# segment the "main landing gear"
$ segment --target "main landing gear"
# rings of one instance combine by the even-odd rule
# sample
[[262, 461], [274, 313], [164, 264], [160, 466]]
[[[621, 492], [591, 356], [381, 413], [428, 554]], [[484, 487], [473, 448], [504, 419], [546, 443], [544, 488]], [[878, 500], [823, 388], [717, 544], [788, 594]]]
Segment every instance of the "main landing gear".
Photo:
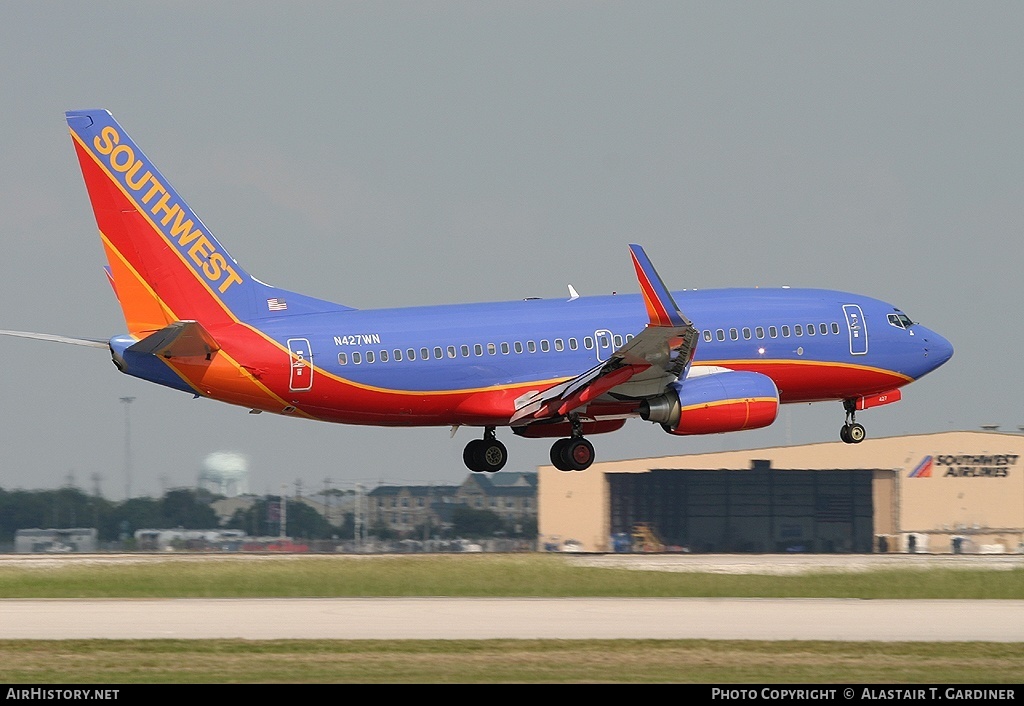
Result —
[[582, 471], [590, 467], [594, 460], [595, 454], [593, 445], [582, 436], [582, 428], [577, 415], [573, 414], [569, 416], [572, 426], [572, 437], [557, 440], [552, 446], [550, 452], [550, 460], [555, 467], [562, 471]]
[[582, 437], [571, 437], [557, 440], [551, 447], [550, 460], [555, 467], [562, 471], [579, 471], [586, 470], [593, 463], [595, 454], [593, 445], [586, 439]]
[[494, 427], [486, 427], [483, 439], [477, 439], [469, 442], [465, 447], [463, 457], [466, 465], [472, 472], [486, 472], [491, 473], [499, 471], [505, 466], [508, 457], [505, 445], [497, 440]]
[[842, 441], [848, 444], [856, 444], [862, 442], [866, 435], [865, 427], [855, 421], [856, 400], [852, 399], [847, 399], [843, 402], [846, 413], [846, 421], [840, 432], [840, 437]]
[[[559, 439], [551, 446], [550, 457], [553, 466], [562, 471], [582, 471], [590, 467], [595, 459], [594, 447], [582, 434], [582, 426], [576, 415], [571, 415], [572, 435], [568, 438]], [[505, 445], [496, 439], [495, 427], [485, 427], [483, 439], [475, 439], [466, 445], [463, 455], [464, 462], [471, 471], [492, 473], [500, 470], [505, 466], [508, 457]]]

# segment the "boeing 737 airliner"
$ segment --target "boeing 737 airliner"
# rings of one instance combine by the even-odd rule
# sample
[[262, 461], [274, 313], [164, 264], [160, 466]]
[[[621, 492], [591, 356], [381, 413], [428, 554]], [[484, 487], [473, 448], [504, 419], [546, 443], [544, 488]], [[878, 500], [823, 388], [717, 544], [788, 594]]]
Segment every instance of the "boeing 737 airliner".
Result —
[[866, 431], [854, 418], [857, 411], [900, 400], [900, 388], [944, 364], [953, 354], [951, 343], [883, 301], [844, 292], [785, 288], [669, 292], [640, 245], [629, 246], [641, 295], [579, 297], [571, 287], [569, 298], [377, 310], [357, 310], [267, 285], [246, 273], [106, 110], [83, 110], [66, 115], [109, 265], [107, 272], [124, 314], [128, 332], [105, 341], [16, 332], [5, 333], [109, 348], [115, 364], [123, 373], [191, 393], [261, 411], [340, 423], [393, 426], [451, 425], [483, 428], [482, 436], [465, 446], [464, 459], [470, 470], [493, 472], [504, 467], [508, 455], [495, 430], [506, 427], [522, 437], [552, 437], [551, 462], [561, 470], [584, 470], [594, 461], [594, 448], [586, 436], [617, 430], [631, 417], [655, 422], [674, 435], [718, 433], [763, 427], [775, 421], [780, 403], [842, 400], [846, 416], [840, 437], [849, 444], [862, 441]]

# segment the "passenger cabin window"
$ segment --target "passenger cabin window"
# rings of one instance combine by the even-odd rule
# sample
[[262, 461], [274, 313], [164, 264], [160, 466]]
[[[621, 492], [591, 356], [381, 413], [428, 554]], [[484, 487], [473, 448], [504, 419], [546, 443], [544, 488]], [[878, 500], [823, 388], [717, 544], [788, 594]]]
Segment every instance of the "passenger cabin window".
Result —
[[725, 341], [725, 333], [723, 329], [717, 329], [716, 332], [716, 337], [718, 341]]
[[549, 352], [550, 348], [550, 345], [548, 340], [545, 339], [540, 341], [540, 348], [542, 352]]
[[436, 346], [433, 350], [434, 354], [434, 358], [439, 360], [443, 358], [443, 350], [440, 346]]
[[710, 330], [704, 330], [703, 333], [703, 337], [704, 341], [708, 342], [712, 341], [712, 334]]
[[530, 340], [531, 341], [527, 341], [527, 350], [531, 353], [535, 353], [536, 351], [536, 345], [534, 341]]
[[823, 335], [827, 335], [828, 331], [828, 327], [826, 323], [823, 323], [819, 324], [819, 332]]
[[783, 325], [781, 328], [783, 338], [784, 337], [790, 337], [790, 328], [788, 325]]
[[833, 334], [839, 334], [840, 332], [840, 328], [838, 323], [836, 322], [832, 322], [831, 325], [831, 330]]
[[515, 342], [514, 343], [514, 349], [517, 354], [521, 354], [523, 351], [523, 346], [521, 342], [517, 341]]
[[815, 327], [813, 324], [809, 324], [808, 326], [807, 324], [807, 336], [811, 336], [815, 335]]
[[475, 356], [479, 357], [483, 355], [483, 347], [482, 345], [478, 343], [479, 344], [474, 344], [474, 352]]
[[778, 330], [776, 326], [770, 326], [768, 330], [769, 334], [769, 337], [774, 339], [778, 337]]
[[338, 355], [339, 364], [342, 365], [347, 365], [348, 361], [348, 358], [346, 353], [342, 352]]
[[374, 363], [375, 361], [374, 353], [371, 351], [367, 351], [366, 354], [366, 362], [369, 363]]
[[554, 345], [555, 351], [560, 352], [564, 350], [564, 343], [562, 339], [558, 338], [554, 340]]
[[742, 329], [743, 337], [746, 341], [751, 339], [751, 330], [749, 327], [745, 327]]
[[622, 346], [623, 342], [622, 336], [620, 335], [614, 335], [614, 343], [617, 348]]
[[383, 362], [388, 362], [389, 360], [389, 354], [387, 350], [381, 350], [379, 355], [380, 357], [380, 361]]
[[802, 326], [798, 324], [794, 326], [794, 330], [795, 336], [799, 337], [803, 335], [803, 333]]
[[401, 349], [394, 349], [393, 354], [393, 359], [398, 362], [401, 362], [403, 359], [403, 355]]
[[588, 336], [584, 338], [584, 346], [587, 350], [591, 350], [594, 346], [594, 342], [592, 338]]
[[502, 342], [501, 345], [501, 351], [503, 355], [506, 355], [510, 353], [510, 348], [508, 343], [506, 342]]
[[758, 339], [763, 339], [765, 336], [765, 331], [763, 327], [759, 326], [755, 328], [755, 334]]
[[447, 355], [449, 359], [454, 359], [457, 355], [455, 346], [449, 345], [447, 348]]
[[422, 347], [420, 350], [420, 358], [423, 360], [429, 360], [429, 351], [427, 347]]
[[497, 351], [496, 347], [494, 343], [488, 343], [487, 346], [487, 351], [488, 355], [496, 355]]
[[729, 332], [730, 338], [732, 341], [738, 340], [739, 336], [738, 331], [736, 328], [730, 328]]
[[353, 364], [360, 364], [361, 362], [361, 356], [359, 352], [353, 352], [352, 354], [352, 358]]
[[470, 353], [470, 350], [468, 345], [464, 344], [460, 346], [460, 352], [462, 357], [469, 357]]
[[573, 337], [568, 340], [570, 350], [574, 351], [578, 349], [578, 344], [577, 340]]

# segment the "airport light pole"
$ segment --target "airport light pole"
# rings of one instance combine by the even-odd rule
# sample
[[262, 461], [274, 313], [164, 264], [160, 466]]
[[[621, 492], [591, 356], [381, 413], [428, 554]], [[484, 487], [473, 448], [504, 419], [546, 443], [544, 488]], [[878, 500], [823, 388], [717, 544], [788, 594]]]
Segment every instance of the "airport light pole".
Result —
[[134, 396], [120, 397], [120, 402], [124, 404], [125, 414], [125, 500], [131, 499], [131, 484], [132, 466], [131, 443], [130, 406], [132, 402], [136, 399]]
[[281, 487], [280, 506], [280, 522], [279, 537], [282, 539], [286, 537], [286, 500], [285, 496], [287, 488], [285, 484], [282, 483]]
[[363, 544], [365, 536], [365, 525], [366, 521], [363, 504], [363, 496], [364, 486], [356, 482], [355, 488], [354, 525], [354, 538], [356, 546], [356, 551], [361, 553], [363, 549]]

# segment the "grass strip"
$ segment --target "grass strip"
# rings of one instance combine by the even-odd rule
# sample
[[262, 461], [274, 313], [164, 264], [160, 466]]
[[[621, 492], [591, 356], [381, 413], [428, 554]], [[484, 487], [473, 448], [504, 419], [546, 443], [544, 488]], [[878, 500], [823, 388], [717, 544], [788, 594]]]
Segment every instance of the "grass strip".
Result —
[[230, 640], [104, 640], [32, 641], [0, 641], [0, 682], [37, 684], [248, 683], [696, 683], [708, 684], [749, 683], [889, 683], [1020, 683], [1020, 666], [1024, 661], [1024, 644], [759, 641], [652, 640], [323, 641], [315, 640], [260, 641]]
[[560, 557], [545, 555], [429, 555], [425, 556], [333, 557], [258, 557], [227, 560], [190, 557], [172, 557], [133, 562], [13, 564], [0, 566], [0, 598], [347, 597], [403, 597], [426, 596], [467, 597], [753, 597], [949, 599], [1024, 599], [1024, 569], [1002, 570], [945, 569], [910, 570], [889, 569], [856, 573], [821, 573], [791, 576], [741, 575], [673, 572], [575, 566]]

